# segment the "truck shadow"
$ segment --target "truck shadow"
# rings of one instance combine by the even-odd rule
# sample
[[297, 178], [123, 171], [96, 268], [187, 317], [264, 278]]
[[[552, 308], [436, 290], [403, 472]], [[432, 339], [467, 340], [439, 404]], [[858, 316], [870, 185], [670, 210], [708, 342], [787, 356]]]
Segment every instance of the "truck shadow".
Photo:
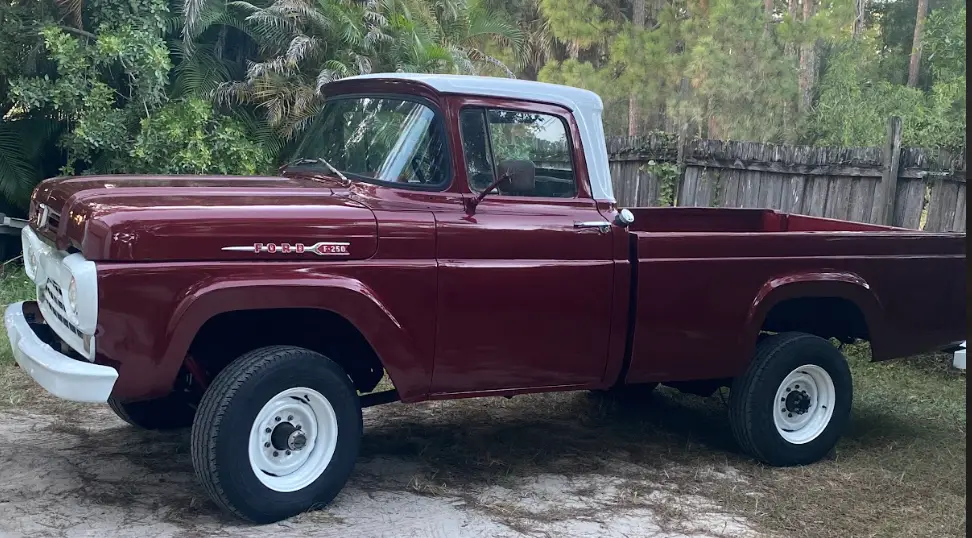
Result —
[[[725, 403], [717, 396], [704, 399], [661, 388], [645, 400], [621, 402], [581, 393], [523, 395], [512, 399], [491, 398], [379, 406], [365, 411], [365, 433], [357, 469], [347, 488], [351, 496], [374, 490], [395, 490], [426, 494], [474, 491], [513, 480], [528, 479], [542, 475], [582, 476], [596, 474], [614, 479], [665, 482], [686, 478], [704, 484], [707, 470], [756, 473], [758, 465], [739, 453], [728, 426]], [[3, 422], [12, 425], [0, 433], [0, 499], [37, 498], [37, 486], [46, 492], [30, 504], [30, 510], [59, 510], [65, 495], [76, 497], [93, 506], [113, 507], [123, 513], [162, 512], [164, 519], [180, 525], [185, 521], [240, 524], [222, 515], [206, 496], [194, 477], [189, 452], [189, 431], [147, 432], [124, 426], [105, 408], [91, 409], [76, 417], [48, 416], [49, 424], [20, 428], [18, 414], [5, 414]], [[899, 439], [909, 437], [908, 425], [878, 409], [868, 409], [852, 427], [838, 449], [843, 456], [888, 445], [889, 437], [872, 433], [886, 430]], [[26, 483], [15, 469], [41, 469]]]

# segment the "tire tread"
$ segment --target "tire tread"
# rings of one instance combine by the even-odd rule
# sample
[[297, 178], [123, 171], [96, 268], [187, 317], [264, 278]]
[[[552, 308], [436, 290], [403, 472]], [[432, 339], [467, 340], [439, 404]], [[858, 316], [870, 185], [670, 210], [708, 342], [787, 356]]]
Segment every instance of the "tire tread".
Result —
[[307, 353], [303, 348], [281, 345], [257, 349], [244, 354], [230, 364], [215, 378], [202, 399], [197, 414], [197, 421], [193, 426], [190, 440], [192, 463], [198, 479], [211, 498], [219, 507], [244, 520], [253, 521], [253, 519], [240, 511], [231, 503], [218, 477], [218, 467], [214, 438], [217, 434], [228, 404], [239, 389], [257, 373], [274, 362], [285, 359], [290, 355]]
[[754, 388], [755, 383], [761, 378], [764, 371], [773, 362], [773, 357], [783, 349], [801, 340], [820, 338], [806, 333], [792, 332], [781, 333], [764, 338], [757, 344], [755, 353], [749, 367], [742, 376], [735, 378], [730, 391], [729, 420], [733, 435], [741, 449], [747, 453], [762, 461], [767, 461], [767, 458], [760, 449], [752, 435], [756, 429], [753, 414], [753, 398], [749, 397]]

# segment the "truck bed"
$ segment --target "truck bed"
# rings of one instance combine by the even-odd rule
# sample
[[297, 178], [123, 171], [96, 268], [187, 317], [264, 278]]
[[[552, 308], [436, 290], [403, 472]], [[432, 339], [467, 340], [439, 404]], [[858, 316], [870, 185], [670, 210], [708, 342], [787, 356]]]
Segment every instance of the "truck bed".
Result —
[[871, 340], [874, 360], [883, 360], [937, 349], [966, 338], [964, 300], [965, 292], [965, 234], [926, 232], [753, 209], [691, 208], [637, 208], [629, 233], [636, 313], [632, 326], [631, 355], [626, 382], [637, 382], [720, 378], [738, 375], [750, 359], [759, 332], [784, 332], [790, 327], [815, 327], [819, 336]]
[[687, 208], [635, 208], [630, 210], [635, 214], [635, 220], [629, 230], [634, 232], [733, 233], [835, 231], [915, 231], [902, 228], [785, 213], [767, 209], [718, 208]]

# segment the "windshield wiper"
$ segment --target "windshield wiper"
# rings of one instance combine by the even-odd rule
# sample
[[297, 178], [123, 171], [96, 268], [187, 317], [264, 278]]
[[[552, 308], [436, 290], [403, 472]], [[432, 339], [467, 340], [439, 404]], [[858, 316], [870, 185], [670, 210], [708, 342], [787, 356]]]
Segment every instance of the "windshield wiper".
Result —
[[306, 164], [324, 164], [327, 168], [341, 179], [346, 186], [350, 185], [351, 181], [341, 172], [326, 160], [322, 158], [300, 158], [282, 165], [280, 170], [283, 170], [292, 166], [296, 166]]

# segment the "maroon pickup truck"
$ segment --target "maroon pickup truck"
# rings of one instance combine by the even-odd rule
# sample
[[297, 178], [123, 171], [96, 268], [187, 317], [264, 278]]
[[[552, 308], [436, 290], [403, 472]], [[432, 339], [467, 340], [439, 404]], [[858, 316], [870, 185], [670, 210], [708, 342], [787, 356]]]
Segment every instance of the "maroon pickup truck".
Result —
[[[55, 178], [42, 182], [32, 195], [29, 227], [22, 232], [26, 273], [36, 283], [38, 300], [8, 305], [4, 320], [17, 362], [56, 397], [106, 403], [129, 424], [152, 429], [191, 427], [191, 455], [199, 479], [218, 506], [254, 522], [272, 522], [329, 502], [347, 482], [359, 450], [363, 407], [386, 402], [510, 395], [546, 391], [649, 389], [659, 383], [702, 395], [731, 386], [729, 419], [741, 450], [774, 466], [814, 463], [834, 447], [852, 411], [852, 382], [846, 360], [831, 341], [869, 340], [876, 361], [944, 348], [965, 339], [965, 235], [930, 233], [751, 209], [686, 208], [622, 209], [615, 203], [601, 124], [602, 100], [588, 91], [533, 82], [471, 77], [391, 74], [356, 77], [327, 85], [327, 104], [306, 128], [294, 160], [276, 177], [184, 177], [122, 176]], [[395, 390], [374, 392], [385, 374]]]

